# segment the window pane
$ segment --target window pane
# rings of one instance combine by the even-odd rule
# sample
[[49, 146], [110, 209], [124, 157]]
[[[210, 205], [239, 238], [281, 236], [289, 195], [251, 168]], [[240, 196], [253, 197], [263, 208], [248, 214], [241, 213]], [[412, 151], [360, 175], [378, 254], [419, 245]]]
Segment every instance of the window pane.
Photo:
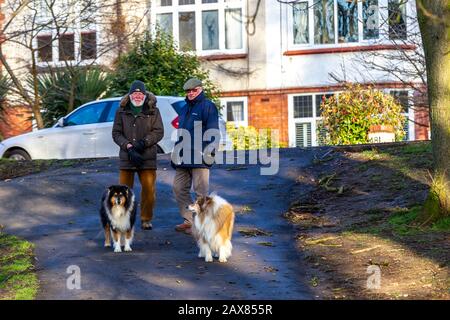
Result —
[[162, 14], [157, 14], [156, 17], [156, 22], [160, 29], [161, 30], [170, 35], [172, 35], [173, 31], [172, 13], [166, 13]]
[[296, 147], [311, 147], [312, 145], [311, 124], [312, 123], [296, 123], [295, 125], [296, 143]]
[[179, 41], [181, 50], [185, 50], [187, 51], [196, 49], [195, 43], [196, 41], [195, 34], [195, 12], [183, 12], [179, 14]]
[[202, 3], [216, 3], [219, 1], [217, 0], [202, 0]]
[[314, 42], [317, 44], [327, 44], [335, 42], [334, 27], [334, 0], [319, 0], [314, 3]]
[[67, 60], [75, 60], [74, 49], [74, 34], [63, 34], [59, 39], [59, 59], [60, 61]]
[[113, 122], [118, 108], [119, 108], [119, 101], [113, 101], [110, 109], [107, 116], [106, 121], [107, 122]]
[[96, 14], [99, 9], [99, 4], [94, 0], [81, 0], [83, 1], [78, 1], [79, 3], [79, 13], [81, 17], [81, 28], [84, 29], [91, 29], [95, 28], [95, 18]]
[[315, 96], [316, 102], [316, 117], [321, 117], [322, 113], [321, 105], [325, 98], [326, 99], [327, 99], [333, 96], [333, 94], [320, 94]]
[[407, 39], [406, 16], [406, 5], [405, 0], [389, 0], [388, 4], [389, 24], [389, 39]]
[[235, 101], [231, 102], [227, 102], [227, 121], [244, 121], [244, 105], [242, 101]]
[[179, 1], [179, 5], [186, 5], [195, 4], [195, 0], [177, 0]]
[[[36, 7], [38, 16], [43, 17], [49, 17], [50, 15], [49, 5], [47, 4], [45, 0], [38, 0], [36, 4]], [[50, 1], [49, 4], [51, 5]]]
[[218, 27], [219, 29], [218, 20], [218, 13], [217, 9], [212, 11], [202, 11], [202, 36], [203, 50], [219, 49], [219, 40]]
[[294, 98], [294, 118], [300, 118], [313, 117], [313, 113], [312, 96], [297, 96], [295, 97]]
[[242, 42], [242, 16], [241, 9], [230, 9], [225, 11], [225, 21], [226, 43], [226, 49], [241, 49], [243, 45]]
[[79, 110], [66, 119], [67, 126], [80, 125], [98, 123], [103, 112], [108, 102], [103, 102], [101, 103], [96, 103], [85, 107]]
[[338, 24], [338, 39], [339, 43], [354, 42], [358, 41], [358, 0], [337, 0]]
[[172, 4], [172, 0], [156, 0], [156, 6], [171, 6]]
[[309, 43], [309, 30], [308, 25], [309, 27], [308, 10], [308, 2], [301, 2], [293, 5], [293, 28], [294, 44], [302, 44]]
[[38, 60], [43, 62], [52, 61], [52, 42], [51, 44], [52, 36], [50, 35], [46, 36], [38, 36], [37, 38], [38, 52]]
[[364, 39], [377, 39], [379, 36], [379, 9], [378, 0], [366, 0], [362, 2], [363, 10], [363, 35]]
[[92, 59], [96, 59], [96, 51], [97, 47], [96, 40], [96, 32], [91, 32], [87, 33], [81, 33], [81, 59], [83, 60]]
[[404, 90], [392, 90], [394, 91], [390, 91], [390, 93], [402, 107], [403, 108], [403, 112], [406, 113], [408, 112], [409, 104], [408, 95], [408, 91]]

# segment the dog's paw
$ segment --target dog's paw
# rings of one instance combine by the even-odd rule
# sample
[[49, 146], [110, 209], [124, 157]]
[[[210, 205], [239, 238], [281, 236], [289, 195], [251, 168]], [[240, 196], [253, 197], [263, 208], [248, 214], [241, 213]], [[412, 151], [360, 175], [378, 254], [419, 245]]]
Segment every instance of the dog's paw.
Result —
[[213, 262], [213, 257], [211, 256], [206, 256], [205, 258], [205, 262]]
[[115, 246], [114, 248], [114, 252], [119, 253], [117, 252], [122, 252], [121, 247], [119, 246]]
[[111, 243], [109, 243], [105, 242], [104, 245], [104, 247], [111, 247]]
[[227, 261], [227, 259], [223, 257], [219, 257], [219, 262], [224, 263], [228, 262]]
[[204, 253], [200, 251], [198, 254], [199, 259], [200, 258], [204, 258], [206, 256], [203, 254]]
[[129, 246], [125, 246], [124, 251], [127, 252], [131, 252], [132, 250], [133, 249]]

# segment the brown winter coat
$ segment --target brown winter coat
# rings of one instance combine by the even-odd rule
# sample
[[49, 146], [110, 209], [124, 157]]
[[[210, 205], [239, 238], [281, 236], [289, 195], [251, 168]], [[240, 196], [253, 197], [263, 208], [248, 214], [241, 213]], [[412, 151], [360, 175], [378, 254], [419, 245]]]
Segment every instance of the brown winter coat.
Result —
[[114, 141], [120, 148], [119, 156], [120, 160], [120, 169], [137, 169], [129, 159], [126, 146], [129, 143], [133, 144], [144, 138], [145, 149], [142, 155], [144, 162], [143, 166], [138, 169], [142, 169], [156, 169], [157, 143], [164, 137], [164, 128], [159, 110], [156, 106], [156, 97], [151, 93], [147, 92], [146, 97], [141, 112], [135, 116], [131, 110], [129, 96], [125, 95], [120, 102], [120, 106], [117, 111], [115, 117], [112, 132], [112, 136]]

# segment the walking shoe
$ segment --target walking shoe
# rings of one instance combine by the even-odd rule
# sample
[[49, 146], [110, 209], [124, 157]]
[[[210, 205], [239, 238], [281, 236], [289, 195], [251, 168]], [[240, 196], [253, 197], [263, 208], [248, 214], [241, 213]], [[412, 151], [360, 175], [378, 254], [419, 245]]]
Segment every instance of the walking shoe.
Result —
[[175, 230], [179, 232], [186, 232], [186, 230], [191, 228], [192, 224], [187, 220], [186, 219], [183, 223], [175, 226]]
[[152, 226], [151, 222], [141, 222], [141, 229], [144, 230], [152, 230], [153, 227]]

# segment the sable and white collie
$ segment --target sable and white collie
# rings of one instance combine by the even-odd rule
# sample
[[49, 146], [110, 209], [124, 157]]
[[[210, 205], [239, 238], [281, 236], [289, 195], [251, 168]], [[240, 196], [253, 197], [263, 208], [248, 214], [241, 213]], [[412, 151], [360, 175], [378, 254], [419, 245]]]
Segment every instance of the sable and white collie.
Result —
[[135, 196], [132, 189], [125, 185], [111, 185], [104, 193], [101, 201], [100, 216], [102, 225], [104, 230], [105, 238], [104, 247], [111, 247], [111, 233], [113, 238], [114, 248], [114, 252], [122, 252], [121, 245], [122, 243], [124, 246], [124, 251], [132, 251], [131, 246], [134, 234], [134, 225], [136, 217], [136, 209]]
[[226, 262], [231, 255], [232, 251], [232, 245], [231, 241], [235, 216], [232, 206], [225, 200], [217, 195], [213, 194], [205, 197], [202, 196], [198, 197], [195, 203], [188, 207], [193, 213], [194, 220], [192, 228], [192, 233], [196, 240], [200, 250], [198, 255], [201, 259], [204, 257], [206, 262], [213, 262], [213, 255], [218, 256], [220, 262]]

